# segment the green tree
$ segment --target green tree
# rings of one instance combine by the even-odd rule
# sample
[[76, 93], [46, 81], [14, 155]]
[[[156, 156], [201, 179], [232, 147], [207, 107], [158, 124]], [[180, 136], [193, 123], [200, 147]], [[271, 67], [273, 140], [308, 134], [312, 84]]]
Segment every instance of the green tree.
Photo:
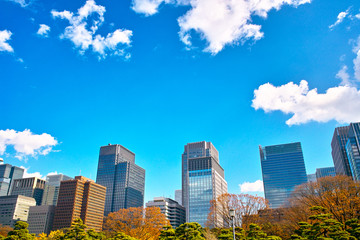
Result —
[[169, 225], [167, 225], [163, 227], [163, 231], [162, 229], [159, 237], [159, 240], [175, 240], [176, 238], [175, 234], [175, 230]]
[[122, 232], [118, 232], [114, 237], [107, 239], [110, 240], [136, 240], [138, 239], [129, 236]]
[[250, 224], [249, 226], [249, 230], [246, 231], [246, 239], [251, 240], [281, 240], [281, 238], [277, 236], [267, 236], [267, 234], [262, 231], [261, 227], [256, 224]]
[[[231, 228], [227, 228], [229, 229], [222, 229], [220, 233], [217, 237], [220, 240], [233, 240], [233, 229]], [[237, 227], [235, 229], [235, 239], [237, 240], [241, 240], [245, 239], [245, 236], [243, 228]]]
[[21, 221], [17, 221], [19, 222], [16, 222], [13, 230], [9, 232], [5, 240], [30, 240], [35, 239], [35, 236], [32, 234], [30, 234], [27, 228], [28, 228], [28, 223]]
[[352, 236], [358, 239], [360, 239], [360, 226], [359, 219], [353, 219], [346, 221], [346, 224], [345, 222], [347, 233], [348, 231], [351, 235]]
[[203, 230], [200, 224], [195, 222], [191, 222], [193, 223], [185, 223], [181, 225], [175, 230], [176, 238], [176, 239], [183, 240], [205, 240], [203, 232]]
[[105, 234], [102, 232], [97, 232], [93, 229], [89, 229], [87, 232], [88, 238], [90, 240], [105, 240], [106, 238]]
[[71, 226], [66, 233], [64, 237], [64, 239], [87, 240], [89, 239], [88, 236], [87, 232], [85, 230], [87, 227], [80, 218], [76, 219], [75, 219]]

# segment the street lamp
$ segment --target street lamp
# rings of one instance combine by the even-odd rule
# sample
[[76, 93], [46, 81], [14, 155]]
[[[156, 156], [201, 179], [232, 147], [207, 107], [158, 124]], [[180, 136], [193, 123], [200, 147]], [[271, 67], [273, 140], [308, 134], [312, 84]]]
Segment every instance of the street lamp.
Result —
[[235, 221], [235, 211], [232, 207], [229, 211], [230, 216], [232, 220], [233, 230], [233, 240], [235, 240], [235, 223], [234, 225]]

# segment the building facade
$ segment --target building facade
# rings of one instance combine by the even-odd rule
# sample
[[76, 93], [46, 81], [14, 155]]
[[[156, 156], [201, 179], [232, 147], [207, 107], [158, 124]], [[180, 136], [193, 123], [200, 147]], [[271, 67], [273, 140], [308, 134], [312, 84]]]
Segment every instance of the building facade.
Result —
[[352, 176], [348, 157], [346, 151], [346, 146], [348, 139], [348, 135], [350, 128], [350, 126], [344, 126], [342, 127], [337, 127], [334, 132], [331, 144], [332, 152], [332, 156], [334, 164], [336, 175], [343, 175]]
[[22, 221], [26, 221], [28, 220], [29, 208], [36, 205], [36, 202], [34, 198], [24, 196], [20, 195], [17, 195], [13, 196], [4, 196], [0, 197], [0, 224], [9, 226], [14, 227], [14, 225], [17, 221], [21, 220]]
[[55, 230], [70, 227], [72, 222], [77, 218], [81, 218], [87, 227], [101, 232], [102, 228], [106, 189], [104, 186], [100, 185], [89, 179], [82, 176], [78, 176], [73, 180], [62, 181], [60, 186], [59, 195], [54, 217], [53, 230]]
[[[184, 152], [182, 155], [182, 203], [186, 210], [186, 222], [197, 222], [203, 226], [204, 226], [208, 219], [208, 215], [210, 211], [210, 201], [227, 192], [227, 183], [224, 178], [224, 171], [219, 162], [219, 156], [218, 152], [211, 142], [200, 142], [190, 143], [184, 146]], [[222, 225], [223, 220], [219, 218], [220, 219], [216, 219], [219, 225]]]
[[308, 174], [307, 177], [308, 182], [317, 182], [317, 180], [316, 173], [312, 174]]
[[265, 195], [265, 197], [269, 202], [270, 208], [278, 208], [286, 204], [288, 199], [294, 190], [296, 186], [300, 185], [307, 182], [307, 177], [301, 144], [299, 142], [293, 143], [276, 145], [263, 147], [259, 147]]
[[21, 195], [31, 197], [35, 199], [37, 204], [37, 205], [41, 205], [44, 190], [45, 186], [45, 180], [40, 179], [40, 178], [33, 177], [31, 178], [27, 178], [17, 179], [13, 180], [11, 187], [11, 194], [9, 195]]
[[332, 176], [336, 176], [335, 168], [333, 167], [328, 167], [324, 168], [317, 168], [316, 171], [316, 179], [322, 178], [323, 177]]
[[181, 189], [179, 190], [175, 190], [175, 201], [179, 203], [180, 205], [184, 205], [182, 203], [182, 190]]
[[182, 224], [186, 222], [185, 208], [182, 206], [177, 202], [169, 198], [161, 197], [157, 197], [152, 201], [150, 201], [146, 203], [146, 207], [159, 207], [161, 211], [166, 217], [170, 222], [171, 225], [174, 229], [178, 227]]
[[109, 145], [100, 147], [99, 159], [96, 183], [103, 185], [107, 188], [105, 206], [105, 216], [111, 212], [115, 212], [122, 208], [139, 207], [144, 207], [145, 170], [144, 169], [135, 164], [135, 154], [129, 150], [122, 146], [117, 144], [113, 145], [109, 144]]
[[13, 166], [9, 164], [0, 164], [0, 196], [5, 196], [9, 195], [9, 192], [11, 184], [14, 179], [21, 179], [23, 176], [24, 170], [25, 169], [14, 166]]
[[351, 173], [352, 176], [355, 181], [359, 181], [360, 179], [360, 143], [359, 145], [360, 137], [360, 123], [351, 123], [349, 127], [348, 138], [346, 145], [346, 152], [350, 167]]
[[29, 223], [28, 229], [30, 233], [37, 234], [44, 233], [49, 234], [52, 229], [55, 211], [55, 206], [53, 205], [44, 205], [40, 206], [33, 206], [29, 208], [28, 225]]
[[60, 186], [61, 181], [69, 180], [73, 179], [72, 178], [62, 174], [57, 174], [53, 175], [49, 175], [46, 177], [46, 181], [41, 205], [57, 205], [57, 201], [59, 192]]

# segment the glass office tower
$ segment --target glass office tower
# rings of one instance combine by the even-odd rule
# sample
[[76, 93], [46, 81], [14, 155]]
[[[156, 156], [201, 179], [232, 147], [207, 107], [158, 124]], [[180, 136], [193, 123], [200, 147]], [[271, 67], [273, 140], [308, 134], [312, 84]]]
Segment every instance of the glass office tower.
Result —
[[332, 152], [332, 156], [334, 164], [336, 175], [343, 175], [352, 176], [352, 175], [348, 158], [346, 151], [346, 144], [348, 140], [348, 135], [350, 128], [350, 126], [345, 126], [341, 127], [337, 127], [334, 132], [331, 144]]
[[108, 146], [101, 146], [100, 151], [96, 183], [97, 183], [106, 187], [105, 211], [104, 212], [105, 216], [112, 212], [118, 211], [120, 209], [134, 207], [142, 207], [144, 204], [145, 171], [144, 169], [135, 164], [135, 154], [119, 144], [113, 145], [109, 144]]
[[[227, 193], [227, 184], [224, 178], [224, 169], [220, 166], [218, 152], [210, 142], [201, 141], [203, 142], [190, 143], [185, 145], [183, 154], [182, 155], [182, 203], [186, 210], [186, 216], [187, 222], [197, 222], [203, 226], [205, 226], [210, 210], [210, 201], [217, 198], [220, 194]], [[222, 219], [217, 219], [221, 226]]]
[[318, 179], [324, 177], [330, 176], [334, 176], [336, 175], [335, 170], [335, 168], [333, 167], [328, 167], [324, 168], [317, 168], [316, 171], [316, 179]]
[[307, 178], [301, 145], [298, 141], [297, 143], [284, 144], [264, 147], [259, 146], [263, 179], [265, 195], [265, 197], [269, 202], [270, 208], [278, 208], [285, 204], [287, 200], [297, 186], [307, 182]]
[[0, 196], [6, 196], [10, 194], [10, 189], [12, 181], [16, 179], [20, 179], [23, 177], [24, 169], [19, 167], [13, 166], [9, 164], [0, 164]]
[[360, 137], [360, 123], [351, 123], [349, 127], [348, 138], [346, 145], [346, 151], [349, 162], [351, 173], [354, 180], [359, 181], [360, 179], [360, 143], [359, 145]]

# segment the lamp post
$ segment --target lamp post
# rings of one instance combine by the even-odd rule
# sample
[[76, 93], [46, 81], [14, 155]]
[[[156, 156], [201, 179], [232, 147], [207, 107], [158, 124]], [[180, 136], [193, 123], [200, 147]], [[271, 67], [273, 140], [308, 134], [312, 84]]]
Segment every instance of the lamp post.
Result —
[[233, 240], [235, 240], [235, 223], [234, 225], [235, 219], [235, 211], [232, 207], [229, 211], [230, 216], [232, 220], [233, 232]]

